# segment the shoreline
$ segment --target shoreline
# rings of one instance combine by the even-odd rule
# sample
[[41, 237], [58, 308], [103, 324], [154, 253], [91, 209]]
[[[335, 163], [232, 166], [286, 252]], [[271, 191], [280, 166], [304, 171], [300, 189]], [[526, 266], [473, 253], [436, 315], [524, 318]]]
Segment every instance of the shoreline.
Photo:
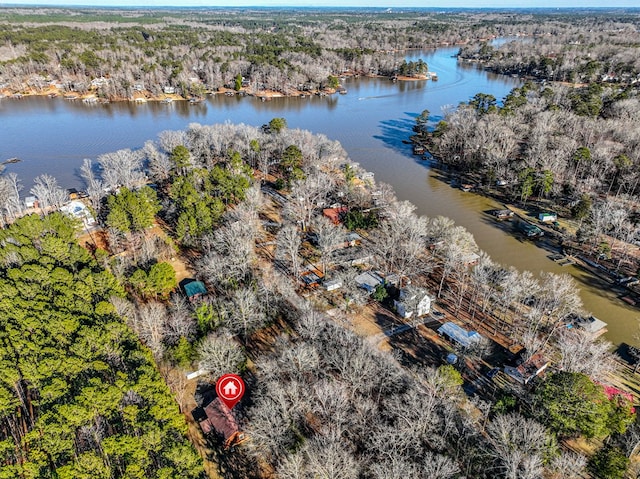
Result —
[[[491, 199], [501, 204], [506, 209], [512, 210], [518, 220], [533, 224], [544, 232], [544, 240], [551, 246], [557, 249], [559, 254], [565, 255], [573, 260], [573, 265], [592, 276], [602, 281], [602, 285], [615, 294], [617, 298], [635, 308], [640, 308], [640, 289], [626, 286], [617, 282], [621, 278], [629, 275], [608, 268], [606, 263], [613, 260], [600, 260], [594, 256], [592, 252], [577, 243], [565, 232], [552, 229], [549, 225], [538, 222], [517, 205], [509, 201], [500, 191], [487, 187], [480, 188], [475, 184], [468, 192]], [[411, 144], [423, 146], [431, 156], [429, 168], [435, 169], [451, 180], [461, 177], [462, 171], [442, 169], [443, 162], [429, 152], [426, 144], [421, 142], [412, 135]], [[567, 218], [560, 219], [567, 230]], [[540, 209], [535, 203], [531, 204], [533, 208]], [[466, 175], [470, 178], [475, 177], [474, 173]]]
[[[244, 87], [239, 90], [223, 87], [219, 88], [215, 91], [206, 91], [204, 96], [200, 97], [193, 96], [187, 97], [174, 93], [168, 94], [154, 95], [147, 90], [136, 91], [129, 98], [119, 97], [109, 97], [100, 96], [100, 92], [96, 89], [83, 93], [72, 91], [65, 91], [53, 85], [43, 89], [37, 90], [30, 87], [17, 89], [4, 88], [0, 89], [0, 98], [21, 99], [25, 97], [48, 97], [52, 98], [61, 97], [68, 100], [79, 100], [88, 103], [94, 103], [129, 102], [134, 103], [188, 101], [194, 103], [200, 103], [208, 96], [218, 95], [235, 96], [249, 96], [259, 98], [263, 101], [275, 98], [304, 98], [310, 96], [323, 96], [347, 93], [347, 89], [341, 85], [337, 88], [326, 88], [307, 91], [295, 90], [287, 94], [273, 90], [258, 90], [248, 87]], [[434, 80], [427, 75], [418, 75], [414, 77], [404, 76], [369, 75], [350, 73], [341, 75], [342, 78], [352, 78], [357, 79], [361, 77], [385, 79], [392, 81], [398, 81], [409, 82]]]

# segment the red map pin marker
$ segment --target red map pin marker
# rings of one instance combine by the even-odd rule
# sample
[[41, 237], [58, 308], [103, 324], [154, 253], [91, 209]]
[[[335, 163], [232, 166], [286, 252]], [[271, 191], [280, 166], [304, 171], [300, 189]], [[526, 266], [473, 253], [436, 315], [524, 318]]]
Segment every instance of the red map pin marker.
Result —
[[221, 401], [231, 410], [241, 399], [245, 392], [245, 385], [242, 379], [237, 374], [225, 374], [218, 379], [216, 383], [216, 392]]

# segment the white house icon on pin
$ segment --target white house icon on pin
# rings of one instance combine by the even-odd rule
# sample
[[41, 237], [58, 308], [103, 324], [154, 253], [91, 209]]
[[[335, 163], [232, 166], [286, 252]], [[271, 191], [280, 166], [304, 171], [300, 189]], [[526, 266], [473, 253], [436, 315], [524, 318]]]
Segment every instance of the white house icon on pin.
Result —
[[225, 396], [234, 397], [238, 391], [238, 387], [235, 382], [236, 381], [230, 380], [224, 385], [223, 389]]

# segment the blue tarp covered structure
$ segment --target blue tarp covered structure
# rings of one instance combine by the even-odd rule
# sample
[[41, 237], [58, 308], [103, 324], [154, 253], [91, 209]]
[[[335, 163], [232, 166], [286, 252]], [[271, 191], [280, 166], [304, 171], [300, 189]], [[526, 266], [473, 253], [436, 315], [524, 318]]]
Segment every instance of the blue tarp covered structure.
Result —
[[206, 294], [207, 292], [206, 288], [203, 282], [199, 281], [192, 281], [183, 285], [184, 290], [186, 295], [189, 299], [195, 299], [201, 296]]
[[466, 348], [470, 346], [481, 339], [481, 335], [474, 331], [468, 331], [454, 323], [450, 322], [446, 322], [437, 330], [438, 334], [449, 337], [448, 338]]

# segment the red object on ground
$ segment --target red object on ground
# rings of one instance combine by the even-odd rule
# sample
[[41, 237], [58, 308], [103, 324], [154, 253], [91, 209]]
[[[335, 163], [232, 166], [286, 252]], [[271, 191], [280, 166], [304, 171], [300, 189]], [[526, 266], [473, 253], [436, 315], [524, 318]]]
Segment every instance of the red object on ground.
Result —
[[218, 379], [216, 383], [216, 392], [221, 401], [231, 410], [241, 399], [245, 392], [245, 385], [242, 379], [237, 374], [225, 374]]

